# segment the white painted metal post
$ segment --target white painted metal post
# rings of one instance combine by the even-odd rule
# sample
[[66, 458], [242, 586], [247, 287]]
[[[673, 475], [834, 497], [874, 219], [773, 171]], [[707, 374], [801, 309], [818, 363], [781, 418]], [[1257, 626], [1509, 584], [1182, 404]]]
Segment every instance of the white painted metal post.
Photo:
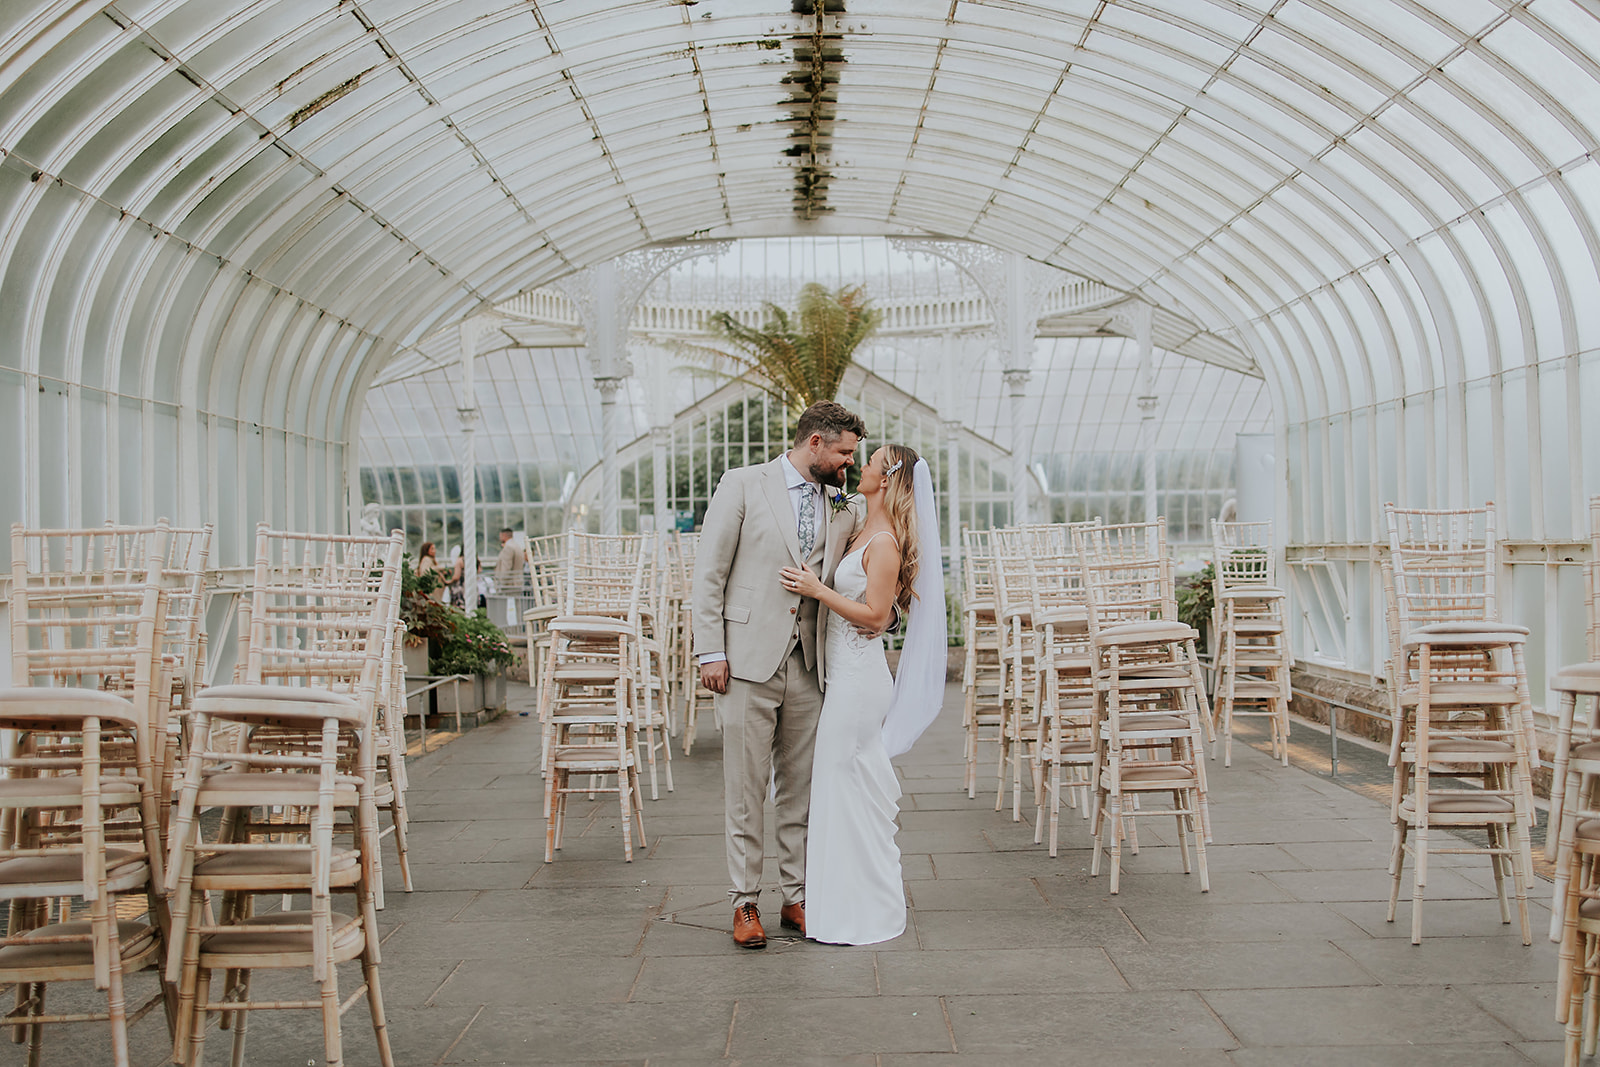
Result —
[[951, 577], [959, 582], [962, 553], [961, 533], [960, 450], [960, 421], [947, 419], [941, 421], [941, 435], [946, 453], [947, 487], [945, 497], [947, 512], [947, 532], [945, 540], [948, 550]]
[[1011, 475], [1013, 494], [1013, 512], [1010, 525], [1020, 525], [1030, 521], [1028, 480], [1030, 479], [1028, 445], [1024, 430], [1024, 410], [1027, 384], [1032, 374], [1028, 369], [1004, 369], [1003, 377], [1010, 393], [1011, 424]]
[[600, 392], [602, 449], [601, 532], [607, 534], [618, 534], [620, 525], [620, 475], [618, 461], [617, 395], [623, 383], [621, 378], [597, 378], [594, 383]]
[[462, 430], [461, 456], [458, 465], [458, 477], [462, 500], [462, 526], [463, 586], [464, 605], [470, 612], [477, 608], [477, 516], [476, 453], [475, 432], [480, 413], [475, 395], [475, 363], [479, 333], [483, 325], [481, 320], [475, 317], [463, 322], [460, 333], [460, 365], [458, 409]]
[[671, 426], [653, 426], [651, 430], [652, 446], [652, 471], [653, 505], [657, 535], [664, 540], [670, 533], [672, 524], [668, 509], [667, 474], [667, 458], [671, 435]]
[[[1141, 414], [1140, 432], [1143, 470], [1144, 522], [1153, 522], [1158, 516], [1157, 483], [1155, 450], [1157, 434], [1156, 415], [1158, 404], [1155, 387], [1155, 376], [1153, 363], [1152, 308], [1147, 304], [1138, 304], [1131, 314], [1139, 360], [1139, 385], [1142, 393], [1136, 398]], [[1174, 536], [1169, 528], [1168, 537]]]

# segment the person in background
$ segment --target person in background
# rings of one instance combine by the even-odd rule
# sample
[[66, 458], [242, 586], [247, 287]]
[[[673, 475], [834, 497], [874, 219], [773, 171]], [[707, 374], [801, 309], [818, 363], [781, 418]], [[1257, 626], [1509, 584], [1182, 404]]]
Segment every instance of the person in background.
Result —
[[439, 577], [440, 583], [433, 591], [428, 594], [429, 598], [439, 602], [444, 602], [446, 594], [445, 585], [445, 575], [437, 560], [435, 543], [430, 541], [424, 543], [419, 552], [419, 558], [416, 570], [418, 575], [433, 574]]
[[465, 606], [465, 600], [463, 590], [464, 566], [464, 558], [461, 545], [457, 545], [451, 548], [451, 554], [452, 564], [447, 579], [450, 597], [450, 601], [458, 606]]
[[494, 570], [495, 590], [502, 595], [519, 595], [523, 589], [523, 575], [525, 567], [525, 555], [511, 528], [503, 528], [498, 532], [501, 546]]

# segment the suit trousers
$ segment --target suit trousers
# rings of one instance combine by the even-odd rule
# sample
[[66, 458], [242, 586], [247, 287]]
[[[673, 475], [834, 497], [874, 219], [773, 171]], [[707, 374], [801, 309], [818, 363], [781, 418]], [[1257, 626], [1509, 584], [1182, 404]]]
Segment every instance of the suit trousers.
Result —
[[775, 809], [780, 885], [784, 904], [803, 901], [813, 756], [822, 700], [816, 669], [807, 669], [798, 641], [773, 676], [760, 684], [731, 678], [727, 692], [716, 698], [723, 726], [727, 856], [735, 907], [758, 900], [764, 855], [764, 810], [770, 783], [775, 786]]

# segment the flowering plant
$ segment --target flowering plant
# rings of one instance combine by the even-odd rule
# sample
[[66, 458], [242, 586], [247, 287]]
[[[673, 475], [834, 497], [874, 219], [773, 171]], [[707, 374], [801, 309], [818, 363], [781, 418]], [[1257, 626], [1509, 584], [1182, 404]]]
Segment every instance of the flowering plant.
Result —
[[835, 488], [829, 499], [829, 504], [833, 514], [836, 514], [849, 508], [850, 498], [842, 488]]

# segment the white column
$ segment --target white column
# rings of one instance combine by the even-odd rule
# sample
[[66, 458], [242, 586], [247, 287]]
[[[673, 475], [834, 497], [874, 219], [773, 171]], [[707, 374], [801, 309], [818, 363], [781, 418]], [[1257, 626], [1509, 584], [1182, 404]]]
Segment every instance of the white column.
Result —
[[1152, 308], [1147, 304], [1139, 304], [1131, 315], [1139, 356], [1139, 387], [1142, 393], [1136, 398], [1141, 414], [1140, 440], [1142, 451], [1144, 493], [1144, 521], [1152, 523], [1158, 516], [1155, 449], [1157, 432], [1156, 417], [1158, 398], [1155, 394], [1155, 379], [1153, 363]]
[[473, 317], [463, 322], [460, 329], [460, 369], [457, 404], [462, 430], [462, 436], [458, 475], [462, 500], [462, 523], [463, 591], [465, 606], [469, 612], [476, 609], [477, 599], [477, 520], [476, 452], [475, 433], [480, 413], [475, 394], [475, 364], [479, 335], [485, 324], [481, 318]]
[[651, 430], [652, 446], [652, 466], [653, 506], [658, 537], [665, 538], [671, 533], [671, 521], [668, 510], [667, 469], [668, 449], [671, 438], [670, 426], [653, 426]]
[[479, 414], [477, 408], [464, 408], [459, 410], [462, 427], [461, 459], [457, 469], [462, 499], [462, 551], [464, 564], [463, 579], [464, 606], [470, 611], [476, 610], [477, 570], [477, 534], [476, 521], [477, 501], [475, 432]]
[[1011, 424], [1011, 476], [1013, 487], [1013, 510], [1011, 525], [1017, 525], [1029, 522], [1029, 494], [1027, 481], [1031, 476], [1028, 469], [1028, 439], [1024, 431], [1024, 413], [1026, 389], [1031, 373], [1028, 369], [1011, 368], [1001, 372], [1010, 394]]
[[601, 394], [602, 474], [601, 505], [601, 533], [618, 534], [620, 523], [620, 481], [618, 461], [618, 432], [617, 395], [623, 383], [622, 378], [596, 378], [595, 383]]
[[941, 425], [941, 437], [946, 453], [947, 486], [945, 497], [947, 509], [947, 531], [945, 542], [948, 547], [951, 578], [959, 582], [962, 553], [961, 528], [960, 458], [959, 435], [961, 424], [954, 420], [942, 420]]

